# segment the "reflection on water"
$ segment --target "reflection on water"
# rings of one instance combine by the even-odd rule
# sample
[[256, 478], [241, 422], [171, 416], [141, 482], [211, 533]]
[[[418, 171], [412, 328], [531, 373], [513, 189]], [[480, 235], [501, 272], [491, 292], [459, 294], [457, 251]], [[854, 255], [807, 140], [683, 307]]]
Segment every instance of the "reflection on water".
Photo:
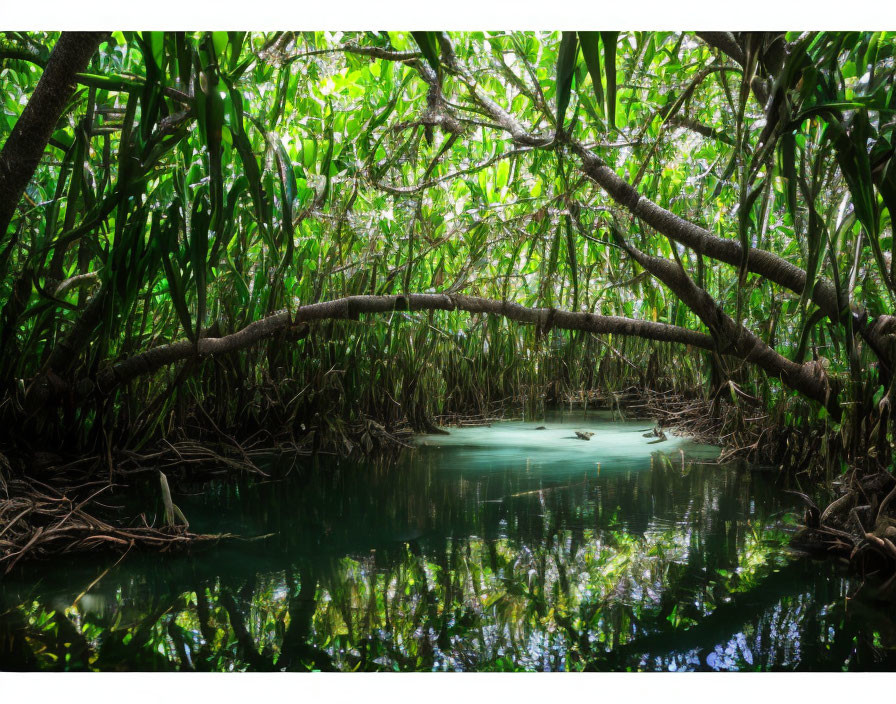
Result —
[[[0, 583], [0, 666], [4, 669], [207, 670], [640, 670], [893, 669], [896, 664], [896, 614], [892, 608], [851, 598], [859, 585], [835, 573], [832, 565], [794, 558], [785, 551], [787, 515], [794, 504], [767, 473], [699, 463], [708, 451], [673, 438], [656, 445], [645, 423], [608, 423], [568, 416], [543, 423], [504, 424], [422, 439], [422, 446], [395, 461], [369, 464], [321, 460], [280, 482], [227, 484], [174, 497], [197, 529], [273, 536], [261, 541], [228, 544], [191, 556], [142, 555], [30, 567]], [[595, 432], [590, 442], [576, 439], [574, 430]]]

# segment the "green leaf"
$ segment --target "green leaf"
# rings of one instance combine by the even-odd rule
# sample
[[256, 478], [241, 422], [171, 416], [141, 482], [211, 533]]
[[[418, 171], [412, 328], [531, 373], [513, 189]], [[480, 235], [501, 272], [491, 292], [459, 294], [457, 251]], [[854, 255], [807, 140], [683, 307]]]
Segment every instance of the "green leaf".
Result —
[[582, 53], [590, 76], [593, 84], [596, 98], [596, 106], [599, 111], [604, 111], [605, 100], [601, 74], [599, 32], [578, 32], [578, 36], [582, 49]]
[[169, 287], [169, 292], [176, 312], [183, 328], [189, 339], [195, 343], [196, 337], [193, 329], [179, 264], [176, 259], [172, 260], [172, 253], [177, 253], [177, 231], [179, 227], [180, 220], [177, 214], [177, 204], [173, 203], [171, 211], [176, 214], [167, 220], [161, 231], [161, 238], [163, 243], [161, 248], [162, 262]]
[[227, 33], [229, 42], [229, 68], [232, 76], [238, 71], [239, 61], [244, 40], [247, 32], [243, 31], [233, 31]]
[[224, 63], [225, 53], [229, 40], [228, 32], [222, 31], [212, 32], [212, 42], [217, 62], [220, 65]]
[[604, 65], [607, 88], [606, 96], [607, 102], [607, 113], [610, 126], [615, 128], [616, 124], [616, 56], [617, 46], [616, 44], [619, 32], [600, 32], [604, 51]]
[[781, 174], [785, 183], [786, 205], [793, 221], [796, 222], [797, 210], [796, 141], [794, 132], [786, 132], [781, 137], [779, 145], [779, 155]]
[[576, 242], [572, 229], [572, 219], [570, 215], [565, 215], [565, 229], [569, 270], [571, 276], [573, 288], [573, 297], [572, 310], [577, 311], [578, 307], [579, 294], [578, 269]]
[[578, 50], [578, 40], [575, 32], [563, 32], [558, 52], [557, 67], [557, 86], [556, 91], [557, 127], [558, 131], [563, 129], [565, 114], [569, 103]]
[[410, 32], [426, 60], [439, 77], [441, 74], [440, 63], [441, 47], [436, 32], [418, 32]]
[[199, 189], [193, 202], [192, 216], [190, 223], [190, 256], [197, 296], [197, 317], [195, 327], [196, 335], [198, 339], [205, 316], [206, 304], [208, 239], [211, 215], [206, 205], [204, 189]]

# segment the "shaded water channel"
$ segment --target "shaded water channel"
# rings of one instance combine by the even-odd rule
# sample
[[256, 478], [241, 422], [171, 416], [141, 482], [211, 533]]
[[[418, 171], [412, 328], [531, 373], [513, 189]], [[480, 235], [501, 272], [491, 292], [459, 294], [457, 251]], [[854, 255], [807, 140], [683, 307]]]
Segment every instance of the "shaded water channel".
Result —
[[[456, 430], [448, 437], [427, 437], [396, 460], [368, 463], [319, 459], [279, 482], [221, 483], [174, 495], [195, 530], [275, 535], [255, 542], [231, 542], [191, 555], [140, 555], [28, 565], [0, 581], [0, 669], [197, 670], [540, 670], [863, 670], [896, 668], [896, 610], [855, 596], [860, 584], [841, 575], [833, 565], [795, 556], [785, 546], [795, 521], [793, 497], [776, 484], [776, 473], [706, 463], [715, 452], [675, 438], [654, 445], [644, 422], [613, 423], [596, 417], [566, 414], [538, 422]], [[596, 433], [589, 442], [575, 438], [575, 429]]]

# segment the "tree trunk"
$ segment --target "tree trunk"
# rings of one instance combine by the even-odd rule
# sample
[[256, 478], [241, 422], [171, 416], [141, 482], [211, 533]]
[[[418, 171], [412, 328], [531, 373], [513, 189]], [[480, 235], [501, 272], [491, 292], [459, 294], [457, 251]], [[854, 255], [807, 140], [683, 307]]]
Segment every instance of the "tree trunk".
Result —
[[75, 76], [86, 69], [89, 61], [106, 35], [102, 32], [63, 32], [56, 44], [40, 79], [22, 114], [0, 152], [0, 242], [5, 241], [8, 228], [20, 200], [39, 163], [41, 157], [67, 104], [75, 90]]
[[[364, 295], [347, 297], [300, 307], [291, 316], [288, 311], [279, 312], [250, 324], [241, 330], [219, 338], [203, 337], [198, 341], [198, 355], [211, 356], [246, 348], [288, 327], [314, 320], [335, 319], [357, 319], [361, 313], [387, 313], [397, 310], [460, 310], [473, 313], [498, 315], [518, 322], [538, 325], [544, 330], [555, 328], [634, 337], [663, 342], [674, 342], [709, 350], [714, 348], [712, 338], [708, 335], [672, 325], [613, 316], [564, 311], [551, 308], [528, 308], [512, 302], [459, 295], [435, 294], [411, 294], [407, 295]], [[105, 393], [133, 379], [195, 355], [197, 351], [197, 345], [187, 339], [157, 347], [122, 361], [100, 373], [96, 379], [100, 391]]]

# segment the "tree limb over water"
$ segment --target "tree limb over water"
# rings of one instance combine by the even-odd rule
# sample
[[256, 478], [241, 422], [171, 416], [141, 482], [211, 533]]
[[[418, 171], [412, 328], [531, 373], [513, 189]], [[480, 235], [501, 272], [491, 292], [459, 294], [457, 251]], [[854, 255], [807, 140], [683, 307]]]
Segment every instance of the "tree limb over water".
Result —
[[[197, 344], [184, 340], [160, 346], [119, 362], [98, 375], [97, 382], [101, 392], [109, 393], [115, 387], [174, 363], [196, 356], [214, 356], [246, 348], [289, 328], [312, 321], [330, 319], [357, 319], [360, 314], [385, 314], [397, 311], [443, 310], [502, 316], [520, 323], [537, 325], [543, 330], [554, 328], [624, 336], [633, 336], [653, 341], [678, 343], [708, 350], [717, 349], [710, 335], [663, 323], [547, 308], [529, 308], [512, 302], [460, 295], [435, 294], [353, 296], [302, 306], [292, 313], [282, 311], [250, 324], [241, 330], [223, 337], [199, 339]], [[759, 365], [772, 375], [822, 401], [828, 391], [823, 377], [813, 376], [814, 364], [797, 365], [771, 351], [777, 359]], [[728, 354], [752, 361], [756, 351], [750, 345], [739, 345], [723, 351]]]

